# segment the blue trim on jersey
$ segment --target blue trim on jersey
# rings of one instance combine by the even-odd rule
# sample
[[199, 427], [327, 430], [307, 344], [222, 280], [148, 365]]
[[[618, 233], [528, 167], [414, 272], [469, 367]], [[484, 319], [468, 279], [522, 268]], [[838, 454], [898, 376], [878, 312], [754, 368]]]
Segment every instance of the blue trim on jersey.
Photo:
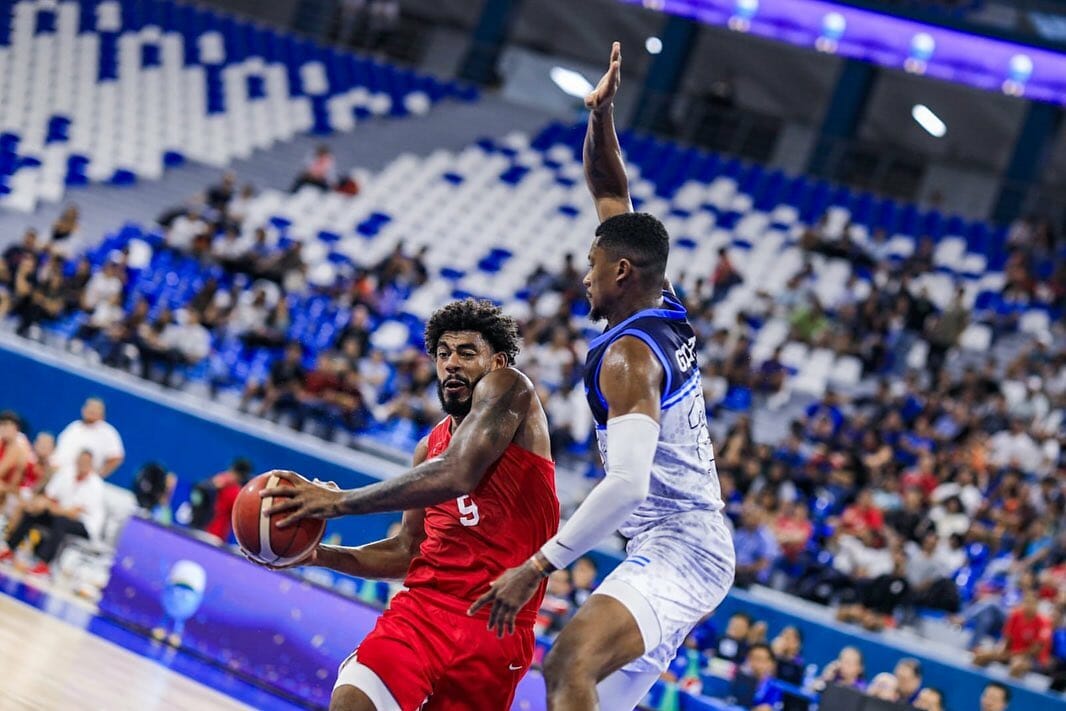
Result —
[[668, 398], [662, 405], [662, 409], [665, 410], [677, 404], [692, 392], [702, 385], [702, 376], [698, 369], [693, 376], [675, 393]]
[[648, 309], [640, 311], [634, 314], [615, 326], [605, 331], [599, 336], [592, 340], [588, 345], [589, 350], [594, 349], [616, 335], [622, 329], [638, 319], [648, 317], [660, 318], [674, 320], [685, 320], [686, 316], [683, 308], [680, 312], [676, 309], [663, 309]]
[[609, 411], [609, 407], [602, 393], [599, 385], [600, 373], [602, 366], [603, 359], [599, 357], [596, 367], [593, 380], [593, 386], [595, 394], [604, 409], [605, 413]]
[[671, 363], [667, 358], [661, 347], [649, 333], [636, 329], [628, 329], [618, 334], [618, 339], [626, 336], [632, 336], [638, 338], [650, 348], [659, 360], [665, 373], [665, 383], [661, 391], [661, 406], [671, 392], [672, 384], [672, 372]]
[[687, 313], [687, 310], [680, 300], [675, 296], [668, 291], [664, 290], [663, 295], [664, 300], [671, 305], [676, 307], [677, 309]]

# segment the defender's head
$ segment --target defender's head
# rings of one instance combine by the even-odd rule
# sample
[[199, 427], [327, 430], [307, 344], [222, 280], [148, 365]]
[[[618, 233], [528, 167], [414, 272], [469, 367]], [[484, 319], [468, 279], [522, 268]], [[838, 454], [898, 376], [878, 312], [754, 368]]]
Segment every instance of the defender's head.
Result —
[[426, 324], [425, 341], [427, 351], [436, 364], [438, 391], [443, 410], [451, 416], [463, 417], [470, 412], [473, 390], [479, 380], [491, 371], [513, 365], [520, 346], [517, 323], [491, 301], [467, 299], [450, 303], [435, 312]]
[[591, 304], [590, 318], [597, 320], [604, 319], [626, 294], [649, 295], [658, 294], [664, 282], [669, 250], [669, 237], [663, 224], [653, 216], [645, 213], [623, 213], [603, 221], [596, 230], [596, 237], [589, 253], [589, 269], [583, 281]]

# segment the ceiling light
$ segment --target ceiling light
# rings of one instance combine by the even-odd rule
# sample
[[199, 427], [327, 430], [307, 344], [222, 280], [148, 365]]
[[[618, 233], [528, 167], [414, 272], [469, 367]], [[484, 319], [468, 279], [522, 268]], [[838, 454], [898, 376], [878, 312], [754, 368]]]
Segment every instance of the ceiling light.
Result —
[[937, 138], [941, 138], [947, 133], [947, 127], [943, 120], [939, 117], [928, 107], [923, 104], [917, 104], [913, 106], [911, 114], [914, 120], [926, 131], [931, 135]]
[[560, 66], [555, 66], [550, 71], [550, 78], [562, 91], [571, 96], [583, 98], [595, 88], [584, 76], [577, 72]]

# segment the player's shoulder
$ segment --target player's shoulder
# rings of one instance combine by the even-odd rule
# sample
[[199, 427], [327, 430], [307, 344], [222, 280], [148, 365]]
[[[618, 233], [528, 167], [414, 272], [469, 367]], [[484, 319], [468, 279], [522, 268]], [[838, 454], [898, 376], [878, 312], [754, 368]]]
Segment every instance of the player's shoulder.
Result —
[[535, 393], [535, 388], [531, 380], [523, 373], [513, 366], [492, 371], [481, 378], [476, 389], [480, 398], [497, 397], [507, 393], [511, 396], [531, 394]]
[[610, 343], [605, 350], [602, 361], [601, 372], [609, 372], [620, 371], [624, 373], [632, 373], [644, 371], [659, 371], [662, 367], [659, 360], [646, 340], [634, 335], [623, 335]]

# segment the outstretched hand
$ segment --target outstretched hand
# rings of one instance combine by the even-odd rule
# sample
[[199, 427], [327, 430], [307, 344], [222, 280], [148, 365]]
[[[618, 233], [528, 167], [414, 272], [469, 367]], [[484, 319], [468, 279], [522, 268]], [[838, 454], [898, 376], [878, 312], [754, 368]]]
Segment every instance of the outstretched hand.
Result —
[[611, 106], [621, 82], [621, 44], [617, 41], [612, 44], [611, 56], [609, 67], [593, 91], [586, 96], [585, 101], [586, 108], [595, 112], [602, 111]]
[[338, 515], [338, 507], [344, 495], [335, 484], [310, 481], [295, 472], [282, 470], [275, 470], [269, 473], [288, 482], [292, 486], [277, 486], [265, 489], [259, 493], [262, 499], [272, 498], [271, 506], [263, 513], [268, 516], [284, 513], [290, 514], [276, 523], [279, 528], [285, 528], [293, 525], [306, 518], [330, 518]]
[[524, 605], [533, 597], [542, 581], [541, 574], [528, 562], [506, 571], [490, 585], [490, 589], [469, 607], [467, 615], [472, 615], [485, 605], [491, 604], [488, 629], [496, 631], [498, 637], [503, 637], [505, 633], [512, 634], [515, 629], [515, 618]]

